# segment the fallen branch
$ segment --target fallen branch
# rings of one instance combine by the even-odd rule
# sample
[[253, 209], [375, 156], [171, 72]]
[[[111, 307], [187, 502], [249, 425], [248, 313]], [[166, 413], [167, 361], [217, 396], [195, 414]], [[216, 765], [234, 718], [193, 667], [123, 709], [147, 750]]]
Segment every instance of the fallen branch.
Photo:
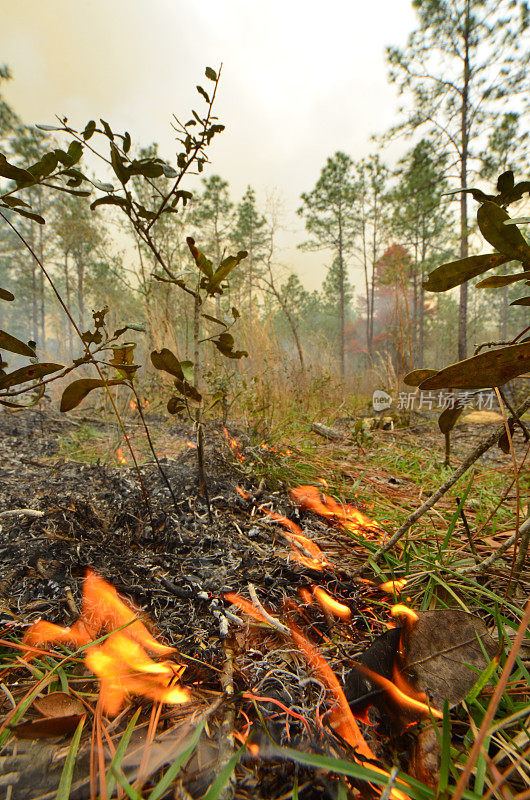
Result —
[[313, 422], [311, 426], [311, 430], [317, 434], [331, 441], [335, 441], [344, 440], [348, 438], [348, 436], [334, 428], [329, 427], [323, 424], [317, 422]]
[[[513, 545], [517, 537], [517, 533], [515, 531], [502, 545], [487, 558], [479, 563], [455, 570], [459, 574], [467, 574], [475, 572], [481, 572], [485, 570], [490, 566]], [[524, 543], [528, 549], [528, 537], [530, 537], [530, 517], [520, 527], [519, 531], [520, 541], [519, 553], [524, 553]], [[514, 580], [517, 582], [519, 575], [514, 573]]]
[[[355, 574], [374, 563], [378, 563], [384, 553], [393, 547], [408, 531], [415, 522], [419, 519], [443, 497], [447, 492], [467, 471], [479, 458], [498, 442], [505, 431], [505, 424], [496, 429], [491, 435], [475, 448], [472, 452], [442, 485], [428, 498], [424, 504], [410, 515], [383, 546], [379, 548]], [[530, 407], [530, 396], [517, 410], [517, 417], [522, 416]]]

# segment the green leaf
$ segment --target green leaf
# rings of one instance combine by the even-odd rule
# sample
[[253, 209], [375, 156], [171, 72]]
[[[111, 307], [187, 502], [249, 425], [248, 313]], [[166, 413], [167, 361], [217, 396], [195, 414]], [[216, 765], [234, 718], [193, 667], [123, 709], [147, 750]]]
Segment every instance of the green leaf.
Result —
[[202, 317], [210, 321], [220, 325], [224, 327], [225, 328], [227, 327], [226, 323], [208, 314], [202, 314]]
[[217, 349], [225, 356], [232, 359], [239, 359], [248, 356], [248, 352], [243, 350], [234, 350], [234, 338], [229, 332], [224, 332], [217, 337], [218, 338], [212, 340]]
[[215, 71], [210, 67], [206, 67], [205, 72], [205, 76], [209, 79], [213, 81], [217, 81], [217, 75]]
[[184, 360], [180, 362], [184, 378], [187, 382], [192, 382], [194, 377], [194, 366], [192, 361], [188, 360]]
[[152, 178], [160, 177], [163, 173], [163, 168], [161, 164], [149, 160], [147, 161], [137, 161], [135, 160], [128, 166], [127, 171], [129, 175], [141, 175], [145, 177]]
[[477, 210], [477, 221], [484, 238], [502, 254], [524, 262], [530, 260], [530, 247], [516, 226], [505, 226], [505, 221], [510, 219], [509, 214], [502, 208], [493, 202], [487, 201]]
[[17, 206], [21, 206], [31, 208], [31, 207], [28, 203], [24, 201], [19, 198], [11, 196], [5, 196], [1, 198], [3, 203], [10, 208], [13, 208]]
[[47, 375], [64, 369], [64, 366], [56, 363], [43, 362], [26, 366], [0, 377], [0, 389], [5, 389], [32, 380], [39, 380]]
[[124, 198], [112, 195], [107, 195], [96, 199], [96, 200], [91, 203], [90, 207], [93, 211], [97, 207], [101, 205], [114, 205], [119, 206], [125, 209], [129, 209], [130, 207], [129, 201]]
[[488, 388], [502, 385], [508, 381], [530, 370], [530, 342], [524, 342], [516, 345], [511, 345], [484, 352], [445, 368], [428, 378], [419, 385], [421, 389], [431, 389], [452, 388], [471, 389]]
[[41, 216], [33, 212], [28, 211], [22, 208], [17, 207], [12, 209], [13, 212], [30, 219], [40, 224], [45, 224], [45, 219]]
[[505, 263], [513, 259], [498, 253], [491, 253], [473, 256], [444, 264], [433, 271], [429, 274], [427, 280], [423, 282], [424, 288], [429, 291], [438, 292], [446, 291], [455, 287], [489, 270]]
[[245, 742], [222, 769], [216, 777], [203, 797], [202, 800], [218, 800], [222, 793], [237, 765], [246, 747], [246, 743]]
[[15, 297], [11, 292], [5, 289], [1, 288], [0, 289], [0, 299], [7, 301], [12, 301], [16, 298]]
[[191, 237], [187, 237], [186, 241], [197, 266], [208, 278], [213, 278], [213, 266], [211, 261], [205, 257], [203, 253], [196, 247], [195, 240]]
[[178, 172], [170, 165], [166, 164], [162, 164], [162, 168], [164, 176], [168, 178], [174, 178], [178, 177]]
[[530, 296], [526, 296], [519, 298], [511, 302], [510, 305], [515, 306], [519, 305], [522, 306], [526, 306], [530, 305]]
[[71, 788], [76, 762], [76, 758], [83, 728], [87, 716], [83, 716], [80, 721], [74, 734], [68, 752], [62, 772], [56, 796], [56, 800], [68, 800], [70, 797]]
[[40, 160], [28, 168], [28, 172], [30, 172], [34, 178], [34, 180], [39, 180], [50, 175], [57, 168], [58, 162], [58, 154], [54, 151], [45, 154]]
[[205, 721], [202, 721], [183, 745], [184, 749], [175, 758], [170, 766], [148, 796], [148, 800], [159, 800], [171, 785], [184, 765], [187, 763], [196, 747], [205, 726]]
[[429, 377], [433, 375], [437, 374], [438, 370], [428, 369], [417, 369], [407, 374], [403, 379], [404, 383], [409, 386], [418, 386], [425, 380]]
[[522, 216], [524, 217], [513, 218], [504, 221], [504, 225], [512, 225], [530, 223], [530, 216]]
[[194, 404], [199, 405], [202, 403], [202, 396], [198, 390], [191, 384], [186, 380], [181, 380], [176, 378], [174, 382], [175, 386], [180, 393], [189, 400], [193, 402]]
[[107, 775], [106, 781], [107, 795], [111, 797], [116, 786], [116, 782], [115, 773], [119, 771], [137, 721], [141, 711], [140, 707], [134, 715], [128, 724], [126, 730], [121, 738], [111, 762]]
[[499, 177], [497, 181], [497, 191], [501, 194], [509, 193], [513, 189], [515, 184], [513, 171], [509, 170], [502, 173]]
[[110, 380], [92, 379], [88, 378], [77, 380], [68, 385], [64, 391], [61, 399], [60, 412], [67, 412], [78, 406], [87, 395], [94, 389], [106, 386], [121, 385], [124, 381], [115, 379]]
[[77, 140], [73, 140], [70, 144], [68, 148], [67, 154], [71, 160], [72, 165], [78, 162], [82, 158], [83, 150], [83, 145], [79, 142]]
[[124, 162], [118, 150], [114, 144], [111, 144], [111, 163], [114, 171], [119, 181], [124, 185], [128, 182], [130, 175], [129, 171]]
[[160, 351], [153, 351], [151, 354], [151, 362], [156, 369], [165, 371], [177, 378], [183, 381], [184, 377], [183, 369], [180, 362], [176, 356], [168, 348], [164, 348]]
[[[4, 331], [0, 330], [0, 349], [6, 350], [31, 358], [35, 358], [35, 350], [22, 341], [8, 333]], [[12, 295], [10, 299], [14, 299]]]
[[82, 133], [83, 139], [86, 141], [90, 139], [94, 133], [96, 129], [96, 124], [94, 120], [89, 120], [86, 125]]
[[445, 434], [449, 433], [453, 429], [465, 408], [456, 406], [452, 408], [446, 408], [441, 414], [438, 420], [438, 424], [441, 432]]
[[109, 124], [107, 122], [100, 118], [100, 121], [102, 125], [105, 134], [112, 142], [114, 139], [114, 135], [111, 129]]
[[525, 271], [511, 275], [499, 275], [491, 276], [481, 281], [477, 285], [477, 287], [484, 288], [497, 288], [513, 284], [519, 281], [530, 279], [530, 271]]
[[174, 396], [168, 400], [167, 407], [168, 413], [172, 414], [172, 415], [180, 413], [185, 410], [186, 410], [187, 406], [185, 402], [182, 397]]
[[209, 288], [213, 289], [217, 288], [220, 284], [240, 262], [248, 256], [248, 251], [239, 251], [236, 256], [229, 256], [223, 260], [216, 270], [210, 283]]
[[20, 184], [34, 183], [34, 177], [28, 170], [20, 168], [9, 163], [3, 153], [0, 153], [0, 176], [15, 181]]
[[197, 85], [196, 88], [199, 93], [205, 100], [208, 104], [210, 103], [210, 99], [208, 95], [204, 89], [201, 86]]

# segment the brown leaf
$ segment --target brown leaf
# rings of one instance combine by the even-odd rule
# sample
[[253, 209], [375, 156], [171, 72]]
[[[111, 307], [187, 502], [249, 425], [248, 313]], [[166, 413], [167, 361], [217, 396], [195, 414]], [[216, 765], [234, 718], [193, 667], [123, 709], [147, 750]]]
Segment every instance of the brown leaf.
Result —
[[34, 708], [45, 717], [64, 717], [84, 714], [86, 710], [84, 704], [78, 699], [62, 691], [56, 691], [36, 699], [33, 703]]
[[530, 342], [524, 342], [519, 344], [493, 349], [446, 367], [420, 384], [420, 389], [438, 389], [445, 388], [474, 389], [501, 386], [509, 380], [523, 374], [530, 369]]
[[483, 648], [491, 659], [497, 652], [498, 646], [489, 633], [484, 622], [478, 617], [459, 610], [443, 610], [437, 611], [418, 612], [418, 621], [402, 629], [402, 647], [406, 654], [403, 661], [403, 672], [416, 688], [430, 696], [434, 707], [441, 710], [446, 699], [452, 707], [461, 702], [466, 696], [489, 661], [484, 655]]
[[102, 388], [106, 384], [110, 386], [121, 384], [123, 381], [114, 379], [106, 381], [99, 379], [88, 379], [77, 380], [68, 385], [64, 391], [61, 399], [60, 410], [62, 413], [69, 411], [78, 406], [81, 401], [95, 388]]
[[74, 732], [76, 729], [83, 715], [77, 714], [75, 715], [46, 717], [42, 719], [29, 722], [22, 723], [11, 728], [11, 731], [15, 737], [26, 739], [36, 739], [54, 737], [60, 737]]

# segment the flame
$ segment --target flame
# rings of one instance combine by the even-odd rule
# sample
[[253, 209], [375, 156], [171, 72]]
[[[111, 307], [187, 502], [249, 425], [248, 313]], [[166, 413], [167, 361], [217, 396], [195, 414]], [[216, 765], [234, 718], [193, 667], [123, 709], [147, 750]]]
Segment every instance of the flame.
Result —
[[235, 489], [238, 494], [244, 499], [248, 500], [251, 496], [240, 487], [236, 485]]
[[135, 411], [137, 408], [137, 404], [135, 400], [131, 398], [129, 402], [129, 406], [131, 411]]
[[124, 457], [122, 449], [118, 447], [116, 451], [116, 455], [119, 463], [123, 464], [127, 464], [127, 459]]
[[384, 583], [379, 585], [377, 588], [382, 591], [392, 595], [397, 595], [402, 593], [407, 583], [407, 579], [400, 579], [398, 580], [390, 580]]
[[390, 612], [392, 617], [397, 618], [405, 618], [405, 621], [409, 623], [415, 622], [418, 620], [418, 616], [413, 610], [406, 606], [402, 604], [397, 604], [392, 607]]
[[[408, 718], [412, 720], [429, 720], [433, 717], [441, 719], [443, 715], [440, 711], [413, 697], [401, 689], [388, 679], [380, 675], [359, 662], [355, 662], [355, 667], [368, 677], [368, 678], [385, 691], [386, 696], [390, 699], [393, 705]], [[401, 685], [409, 687], [404, 680]], [[426, 699], [425, 694], [422, 698]]]
[[194, 443], [190, 441], [188, 441], [185, 443], [188, 448], [193, 449], [197, 449], [197, 445]]
[[313, 586], [312, 589], [314, 597], [323, 609], [328, 611], [335, 616], [342, 620], [349, 620], [351, 617], [351, 609], [347, 606], [339, 602], [321, 587], [317, 586]]
[[310, 539], [304, 535], [298, 525], [288, 518], [264, 508], [261, 510], [273, 519], [279, 522], [289, 532], [285, 534], [293, 548], [292, 558], [307, 567], [314, 570], [321, 571], [327, 567], [332, 567], [332, 565], [318, 546]]
[[258, 621], [270, 625], [270, 623], [251, 602], [234, 592], [228, 592], [223, 595], [225, 600], [235, 605], [247, 614], [247, 615], [252, 617]]
[[240, 446], [236, 439], [231, 437], [227, 430], [223, 424], [223, 430], [226, 438], [232, 449], [235, 456], [241, 463], [245, 461], [245, 456], [242, 454]]
[[276, 453], [283, 457], [287, 456], [292, 454], [292, 450], [288, 449], [284, 450], [280, 450], [279, 448], [269, 446], [265, 442], [261, 442], [260, 447], [261, 449], [272, 453]]
[[321, 492], [318, 486], [305, 485], [291, 489], [290, 494], [292, 499], [300, 508], [313, 511], [328, 520], [333, 524], [339, 524], [347, 530], [353, 533], [377, 532], [379, 529], [376, 523], [370, 519], [355, 507], [348, 504], [340, 504], [330, 496]]
[[313, 597], [310, 591], [306, 587], [302, 587], [298, 589], [298, 591], [304, 605], [313, 605]]
[[[357, 759], [361, 764], [367, 759], [373, 761], [377, 760], [362, 734], [353, 715], [345, 695], [335, 674], [327, 662], [316, 649], [300, 632], [291, 622], [290, 629], [293, 640], [308, 662], [314, 669], [318, 677], [330, 691], [335, 701], [335, 705], [330, 714], [330, 722], [332, 727], [356, 752]], [[394, 788], [389, 795], [392, 800], [408, 800], [408, 796], [399, 790]], [[369, 768], [389, 778], [389, 774], [379, 767], [371, 763]]]
[[85, 663], [100, 679], [100, 694], [103, 710], [110, 715], [115, 715], [123, 705], [129, 695], [138, 695], [160, 702], [175, 704], [190, 701], [188, 690], [173, 684], [180, 676], [184, 668], [175, 662], [156, 663], [147, 655], [167, 656], [175, 652], [173, 648], [167, 646], [158, 641], [138, 618], [136, 609], [118, 596], [116, 589], [88, 568], [83, 586], [83, 597], [80, 617], [72, 626], [63, 628], [43, 620], [37, 622], [29, 628], [24, 638], [25, 644], [35, 646], [57, 642], [70, 643], [78, 647], [86, 646], [106, 633], [108, 637], [100, 644], [94, 644], [87, 648]]

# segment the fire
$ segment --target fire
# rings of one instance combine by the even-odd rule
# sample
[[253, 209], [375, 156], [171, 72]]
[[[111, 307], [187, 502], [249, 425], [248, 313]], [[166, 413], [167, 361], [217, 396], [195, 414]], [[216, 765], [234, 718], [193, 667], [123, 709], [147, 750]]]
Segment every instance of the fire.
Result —
[[314, 597], [323, 609], [342, 620], [349, 620], [351, 617], [351, 609], [347, 606], [339, 602], [321, 587], [317, 586], [313, 586], [312, 589]]
[[241, 463], [245, 461], [245, 456], [242, 454], [240, 446], [236, 439], [231, 437], [227, 430], [223, 424], [223, 430], [226, 438], [232, 449], [235, 456]]
[[124, 457], [122, 449], [118, 447], [116, 451], [116, 455], [119, 463], [123, 464], [127, 464], [127, 459]]
[[130, 410], [134, 412], [137, 408], [137, 404], [135, 400], [131, 398], [129, 402], [129, 404]]
[[275, 447], [271, 447], [264, 442], [261, 442], [260, 447], [261, 449], [272, 453], [276, 453], [283, 457], [287, 456], [292, 454], [292, 450], [288, 449], [284, 450], [281, 450]]
[[197, 445], [194, 443], [190, 441], [186, 441], [186, 446], [191, 449], [197, 449]]
[[[139, 619], [137, 610], [118, 596], [116, 589], [89, 568], [84, 581], [82, 607], [80, 617], [72, 626], [63, 628], [43, 620], [37, 622], [29, 628], [24, 638], [25, 645], [36, 646], [57, 642], [70, 643], [77, 647], [89, 646], [86, 652], [85, 664], [100, 678], [100, 696], [103, 710], [110, 715], [118, 713], [129, 695], [138, 695], [160, 702], [171, 704], [188, 702], [190, 698], [187, 689], [174, 685], [184, 668], [175, 662], [166, 661], [159, 663], [152, 660], [148, 653], [158, 656], [167, 656], [175, 652], [173, 648], [166, 646], [156, 639]], [[101, 644], [89, 644], [104, 635], [108, 635]]]
[[423, 700], [421, 701], [408, 694], [408, 685], [403, 681], [402, 685], [407, 691], [399, 688], [393, 682], [377, 673], [360, 663], [356, 662], [355, 667], [364, 674], [377, 685], [384, 690], [387, 697], [403, 716], [414, 721], [425, 720], [429, 720], [433, 717], [441, 719], [443, 714], [425, 703], [426, 696], [422, 694]]
[[[335, 704], [330, 713], [330, 725], [355, 751], [358, 761], [362, 764], [365, 760], [376, 761], [376, 757], [364, 738], [353, 715], [345, 695], [335, 674], [324, 658], [292, 623], [290, 627], [292, 637], [295, 643], [322, 682], [333, 696]], [[392, 789], [389, 796], [394, 800], [409, 800], [406, 794], [397, 789]], [[388, 772], [371, 763], [370, 768], [388, 778]]]
[[405, 621], [409, 623], [415, 622], [418, 620], [418, 616], [413, 610], [406, 606], [402, 604], [397, 604], [392, 607], [390, 612], [392, 617], [397, 618], [405, 618]]
[[310, 485], [295, 487], [290, 491], [290, 495], [300, 508], [313, 511], [328, 520], [333, 524], [339, 524], [347, 530], [353, 533], [377, 532], [379, 529], [376, 523], [370, 519], [355, 507], [348, 504], [340, 504], [330, 496], [321, 492], [320, 488]]
[[320, 571], [327, 567], [331, 568], [332, 565], [318, 546], [310, 539], [304, 535], [298, 525], [288, 518], [263, 508], [263, 512], [273, 519], [277, 521], [287, 530], [286, 537], [290, 542], [293, 548], [292, 558], [307, 567], [314, 570]]
[[392, 595], [397, 595], [402, 593], [407, 583], [407, 579], [400, 579], [398, 580], [391, 580], [379, 585], [377, 588], [381, 591], [385, 592]]
[[246, 500], [250, 499], [250, 495], [241, 488], [242, 487], [236, 486], [235, 489], [238, 494], [244, 499]]

